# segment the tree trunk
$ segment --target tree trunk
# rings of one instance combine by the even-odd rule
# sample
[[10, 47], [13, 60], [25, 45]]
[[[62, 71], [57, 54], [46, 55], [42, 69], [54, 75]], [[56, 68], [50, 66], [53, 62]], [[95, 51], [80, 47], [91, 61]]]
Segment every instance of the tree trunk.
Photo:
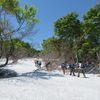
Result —
[[76, 45], [76, 49], [75, 47], [76, 51], [76, 63], [78, 63], [78, 55], [77, 44]]
[[9, 56], [10, 55], [6, 54], [6, 62], [4, 64], [0, 65], [0, 67], [4, 67], [8, 64]]

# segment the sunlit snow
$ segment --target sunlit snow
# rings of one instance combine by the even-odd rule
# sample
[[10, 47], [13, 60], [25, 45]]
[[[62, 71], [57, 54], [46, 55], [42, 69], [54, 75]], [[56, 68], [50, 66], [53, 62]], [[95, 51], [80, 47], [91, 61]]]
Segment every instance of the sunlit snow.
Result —
[[[18, 63], [13, 64], [9, 63], [9, 65], [2, 70], [8, 70], [8, 68], [10, 72], [17, 73], [18, 76], [14, 77], [6, 78], [1, 78], [0, 81], [0, 100], [100, 100], [100, 76], [99, 78], [97, 74], [86, 74], [87, 78], [83, 78], [82, 73], [80, 78], [76, 76], [70, 76], [68, 71], [65, 75], [63, 75], [61, 70], [49, 71], [41, 70], [37, 70], [37, 66], [36, 68], [34, 64], [33, 58], [25, 58], [27, 59], [22, 59], [18, 61]], [[38, 71], [35, 71], [36, 70]], [[76, 74], [77, 76], [77, 73]]]

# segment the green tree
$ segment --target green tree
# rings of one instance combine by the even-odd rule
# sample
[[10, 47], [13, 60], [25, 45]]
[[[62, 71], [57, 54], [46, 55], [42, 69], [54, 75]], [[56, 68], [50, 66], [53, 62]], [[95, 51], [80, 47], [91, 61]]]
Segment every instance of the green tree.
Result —
[[100, 2], [98, 3], [93, 7], [91, 8], [90, 9], [85, 15], [83, 15], [84, 22], [83, 23], [84, 28], [84, 32], [87, 37], [86, 38], [88, 39], [89, 43], [92, 43], [89, 45], [93, 45], [91, 49], [92, 52], [96, 53], [99, 60], [100, 62]]
[[[27, 7], [29, 6], [27, 5], [23, 6], [25, 7], [20, 7], [19, 2], [20, 1], [14, 0], [0, 0], [0, 57], [2, 57], [2, 52], [5, 52], [2, 50], [5, 50], [6, 59], [7, 59], [5, 64], [1, 65], [1, 67], [5, 66], [8, 62], [9, 55], [10, 57], [13, 54], [14, 50], [14, 44], [13, 39], [16, 38], [22, 39], [26, 37], [27, 36], [31, 35], [32, 38], [32, 34], [34, 35], [33, 29], [36, 23], [40, 21], [41, 20], [39, 20], [35, 18], [35, 14], [36, 14], [38, 10], [34, 8], [34, 6]], [[14, 17], [15, 18], [17, 23], [19, 24], [16, 26], [11, 25], [11, 23], [13, 23], [11, 19], [12, 18]], [[8, 42], [4, 44], [3, 45], [4, 41], [6, 41], [9, 40], [9, 42]], [[16, 44], [20, 46], [21, 46], [20, 42], [19, 44]], [[9, 49], [5, 49], [8, 47], [9, 47]]]
[[57, 38], [53, 36], [54, 37], [47, 38], [49, 39], [43, 40], [43, 41], [42, 45], [43, 49], [41, 52], [41, 54], [45, 59], [45, 55], [48, 59], [51, 58], [49, 59], [54, 58], [52, 59], [58, 58], [59, 54], [60, 56], [61, 46], [61, 41]]
[[[77, 40], [80, 36], [81, 36], [82, 32], [81, 22], [78, 20], [78, 16], [80, 16], [76, 13], [78, 12], [72, 12], [67, 15], [59, 19], [55, 22], [54, 23], [54, 29], [55, 35], [59, 37], [62, 41], [62, 45], [66, 43], [64, 42], [68, 42], [66, 44], [66, 46], [69, 46], [71, 52], [73, 47], [71, 47], [75, 45], [73, 45]], [[76, 46], [75, 50], [76, 48], [76, 57], [78, 61], [77, 53], [78, 49], [77, 51], [77, 44], [75, 44]], [[66, 54], [66, 53], [64, 50], [65, 54]]]
[[60, 51], [60, 47], [59, 49], [60, 45], [60, 40], [54, 37], [50, 37], [52, 38], [49, 38], [45, 40], [43, 40], [42, 46], [45, 51], [47, 51], [47, 52], [52, 50], [53, 51]]

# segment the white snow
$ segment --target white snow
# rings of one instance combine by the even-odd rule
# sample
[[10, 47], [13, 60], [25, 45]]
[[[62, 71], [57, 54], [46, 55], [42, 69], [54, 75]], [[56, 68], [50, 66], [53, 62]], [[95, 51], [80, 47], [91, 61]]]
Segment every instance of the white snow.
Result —
[[[68, 71], [64, 76], [61, 71], [57, 70], [55, 71], [51, 71], [39, 70], [35, 72], [34, 72], [37, 68], [34, 64], [33, 58], [25, 58], [27, 59], [22, 59], [17, 62], [19, 63], [13, 64], [9, 64], [5, 69], [13, 70], [18, 73], [18, 75], [17, 77], [3, 78], [0, 79], [0, 100], [100, 100], [100, 77], [96, 77], [99, 75], [87, 74], [86, 73], [87, 78], [83, 78], [83, 77], [82, 73], [80, 78], [76, 76], [70, 76]], [[77, 76], [77, 73], [76, 74]]]

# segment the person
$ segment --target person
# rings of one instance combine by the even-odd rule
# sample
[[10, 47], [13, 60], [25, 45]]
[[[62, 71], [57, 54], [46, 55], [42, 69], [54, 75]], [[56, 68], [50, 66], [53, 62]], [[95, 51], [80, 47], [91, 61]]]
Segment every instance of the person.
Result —
[[64, 60], [61, 64], [61, 68], [64, 75], [65, 74], [66, 64], [66, 62]]
[[41, 66], [42, 62], [40, 61], [38, 61], [38, 68], [41, 69]]
[[36, 67], [38, 67], [38, 59], [36, 62]]
[[75, 71], [75, 65], [73, 63], [69, 62], [68, 62], [70, 70], [70, 74], [71, 76], [73, 72], [73, 76], [75, 76], [74, 69]]
[[34, 59], [35, 66], [37, 66], [37, 59]]
[[50, 63], [50, 61], [48, 59], [44, 64], [47, 70], [49, 70], [48, 67], [48, 66]]
[[80, 77], [80, 73], [82, 72], [85, 79], [86, 77], [84, 69], [85, 67], [83, 63], [81, 62], [83, 61], [79, 61], [78, 66], [79, 66], [78, 71], [78, 77]]

